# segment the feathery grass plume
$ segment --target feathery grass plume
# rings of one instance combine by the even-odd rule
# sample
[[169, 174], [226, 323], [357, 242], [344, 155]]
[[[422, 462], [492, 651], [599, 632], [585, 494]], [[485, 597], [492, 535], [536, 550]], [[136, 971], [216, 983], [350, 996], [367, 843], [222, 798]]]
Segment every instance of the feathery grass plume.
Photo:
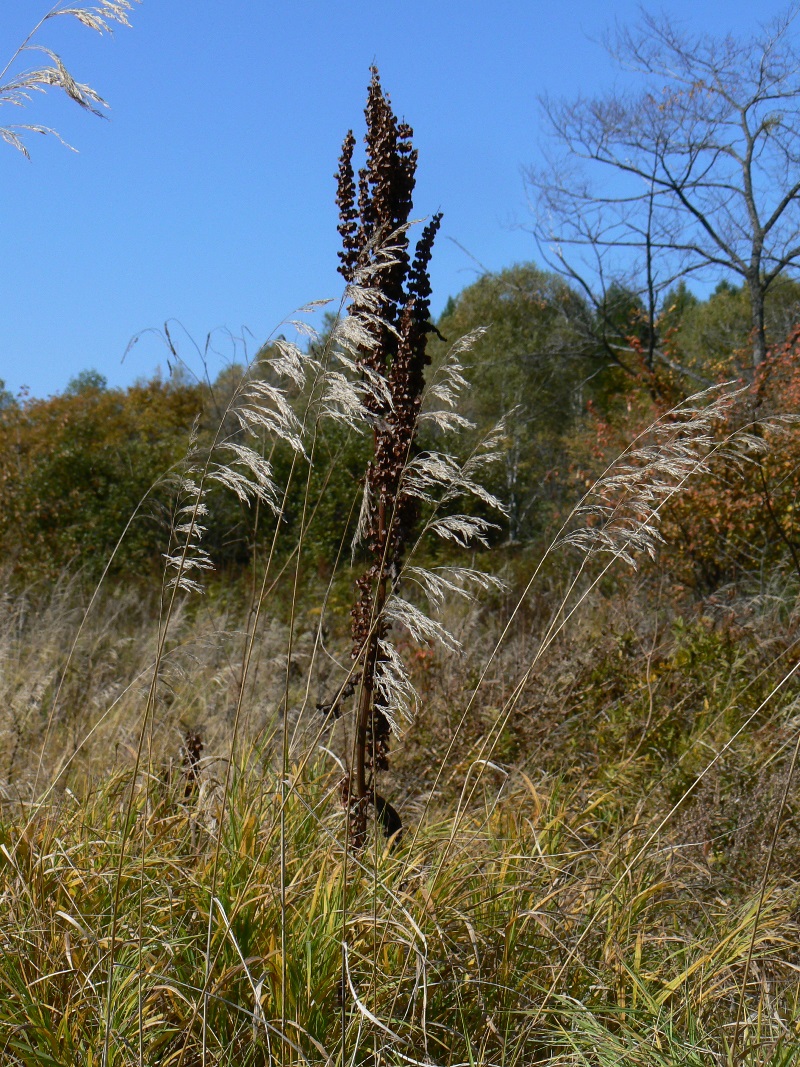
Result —
[[[305, 429], [292, 404], [287, 387], [304, 390], [310, 373], [318, 373], [321, 366], [312, 353], [302, 351], [298, 344], [281, 337], [264, 345], [243, 371], [220, 417], [213, 439], [204, 451], [199, 442], [196, 422], [192, 432], [182, 471], [177, 475], [178, 505], [172, 531], [176, 542], [165, 556], [168, 569], [175, 572], [166, 585], [188, 592], [202, 592], [201, 584], [186, 574], [190, 571], [214, 570], [213, 560], [200, 543], [206, 530], [202, 521], [208, 513], [207, 496], [217, 486], [230, 491], [243, 505], [262, 504], [277, 518], [281, 511], [281, 492], [275, 478], [273, 465], [264, 454], [267, 443], [281, 443], [300, 456], [307, 456], [304, 441]], [[300, 335], [316, 337], [315, 330], [302, 320], [290, 320]], [[182, 362], [168, 331], [163, 335], [173, 357]], [[317, 301], [297, 313], [312, 311], [328, 301]]]
[[[108, 106], [107, 102], [89, 85], [76, 81], [58, 54], [48, 47], [32, 42], [46, 22], [62, 16], [74, 19], [82, 25], [102, 35], [112, 33], [115, 24], [130, 27], [129, 14], [140, 0], [99, 0], [97, 4], [75, 3], [57, 3], [40, 19], [0, 72], [0, 106], [26, 107], [35, 93], [44, 93], [51, 88], [62, 92], [80, 107], [99, 117]], [[30, 159], [30, 154], [24, 141], [25, 134], [33, 133], [54, 136], [66, 145], [55, 129], [38, 124], [16, 124], [0, 125], [0, 138]], [[13, 69], [27, 53], [36, 53], [47, 61], [42, 65], [15, 73]]]
[[202, 584], [188, 575], [192, 571], [199, 572], [213, 570], [214, 566], [210, 556], [201, 544], [206, 528], [203, 521], [208, 513], [206, 499], [207, 490], [203, 482], [203, 468], [198, 464], [197, 431], [198, 419], [195, 419], [182, 469], [175, 474], [173, 480], [176, 491], [175, 512], [171, 532], [173, 542], [168, 552], [164, 553], [166, 572], [174, 572], [166, 581], [165, 590], [179, 589], [185, 592], [202, 592]]
[[[654, 559], [658, 545], [664, 541], [659, 529], [663, 505], [683, 487], [689, 478], [708, 472], [710, 459], [722, 456], [739, 466], [767, 448], [766, 441], [747, 427], [738, 428], [721, 441], [714, 431], [725, 424], [733, 407], [746, 390], [730, 388], [731, 382], [694, 394], [657, 420], [625, 450], [592, 486], [569, 517], [581, 524], [562, 533], [554, 546], [573, 545], [586, 554], [609, 553], [636, 569], [638, 556], [646, 554]], [[783, 420], [774, 419], [776, 431]]]

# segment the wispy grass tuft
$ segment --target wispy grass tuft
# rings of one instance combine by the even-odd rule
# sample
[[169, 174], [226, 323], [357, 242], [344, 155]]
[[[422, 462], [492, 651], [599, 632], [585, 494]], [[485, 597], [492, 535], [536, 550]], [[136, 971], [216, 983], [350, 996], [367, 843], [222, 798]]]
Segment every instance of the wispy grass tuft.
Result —
[[[94, 4], [67, 1], [54, 4], [39, 20], [0, 71], [0, 106], [27, 107], [35, 94], [41, 94], [53, 89], [63, 94], [84, 110], [101, 117], [108, 104], [91, 85], [78, 82], [72, 75], [60, 56], [48, 46], [38, 43], [41, 32], [49, 22], [62, 17], [70, 19], [101, 35], [112, 33], [115, 25], [130, 26], [129, 16], [138, 0], [99, 0]], [[30, 133], [53, 136], [70, 148], [53, 128], [33, 123], [0, 124], [0, 139], [30, 159], [30, 155], [24, 137]], [[38, 62], [44, 57], [44, 64], [20, 69], [30, 55]]]

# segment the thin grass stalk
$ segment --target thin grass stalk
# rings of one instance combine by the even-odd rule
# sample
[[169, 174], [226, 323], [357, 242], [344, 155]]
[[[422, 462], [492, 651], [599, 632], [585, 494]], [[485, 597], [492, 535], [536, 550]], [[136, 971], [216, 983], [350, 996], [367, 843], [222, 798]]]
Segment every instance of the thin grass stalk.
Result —
[[0, 71], [0, 79], [4, 78], [10, 69], [45, 23], [52, 15], [58, 6], [56, 3], [47, 13], [41, 17], [14, 52], [3, 68]]
[[[281, 920], [281, 1025], [285, 1032], [286, 1026], [287, 946], [286, 938], [287, 924], [286, 899], [286, 804], [288, 796], [287, 788], [292, 789], [289, 780], [289, 712], [291, 663], [296, 609], [303, 545], [302, 533], [305, 528], [312, 467], [316, 443], [317, 422], [315, 428], [309, 459], [309, 469], [306, 481], [301, 518], [301, 536], [297, 546], [292, 596], [290, 607], [282, 733], [281, 738], [281, 795], [280, 818], [280, 898]], [[284, 1049], [281, 1045], [281, 1063], [284, 1064]]]
[[[602, 908], [627, 878], [635, 866], [661, 831], [697, 787], [705, 776], [744, 730], [758, 715], [772, 698], [794, 674], [800, 664], [796, 664], [783, 678], [706, 766], [687, 790], [661, 821], [639, 850], [610, 890], [600, 899], [594, 912], [575, 945], [569, 950], [569, 954], [542, 1001], [530, 1026], [536, 1024], [570, 962], [577, 958], [577, 951], [592, 928], [595, 918], [602, 913]], [[575, 605], [552, 636], [551, 641], [563, 627], [574, 612], [578, 605]], [[777, 828], [780, 822], [779, 817], [770, 854], [771, 858], [777, 838]], [[510, 711], [507, 707], [501, 716], [503, 723], [507, 720]], [[755, 921], [750, 946], [754, 945], [757, 928]], [[792, 772], [797, 753], [800, 749], [799, 738], [792, 763]], [[612, 558], [600, 574], [605, 573], [616, 559]], [[762, 883], [762, 894], [759, 899], [759, 910], [762, 902], [766, 883]], [[513, 695], [513, 699], [518, 699], [521, 688], [517, 686]], [[454, 840], [457, 818], [450, 836], [450, 843]], [[470, 799], [477, 785], [477, 781], [470, 791]], [[534, 658], [534, 663], [541, 653], [541, 648]], [[527, 679], [532, 668], [529, 669], [523, 679]], [[480, 764], [481, 771], [486, 764], [483, 760]], [[579, 604], [585, 599], [585, 594], [579, 599]], [[485, 751], [485, 742], [480, 751]], [[443, 870], [441, 861], [439, 871]], [[495, 746], [493, 741], [490, 751]], [[769, 860], [767, 866], [767, 874], [769, 867]]]
[[[249, 664], [256, 638], [261, 607], [264, 602], [264, 593], [280, 531], [280, 520], [284, 513], [297, 459], [294, 453], [277, 521], [275, 525], [262, 581], [261, 593], [257, 603], [257, 609], [245, 641], [246, 647], [238, 692], [231, 739], [231, 757], [227, 763], [222, 795], [222, 799], [211, 884], [211, 898], [216, 891], [223, 826], [226, 813], [235, 744], [238, 736]], [[212, 974], [211, 947], [213, 924], [213, 908], [210, 908], [207, 929], [205, 968], [203, 984], [202, 1041], [202, 1061], [205, 1066], [206, 1052], [207, 1008], [207, 988]], [[185, 1043], [177, 1067], [181, 1067], [187, 1046]]]
[[[327, 725], [327, 716], [319, 726], [316, 736], [309, 747], [300, 764], [297, 772], [298, 776], [302, 774], [310, 759], [323, 732]], [[253, 867], [253, 871], [246, 880], [242, 894], [242, 899], [246, 898], [248, 889], [255, 871], [260, 863], [263, 851], [267, 847], [268, 839], [266, 839], [261, 851], [255, 858]], [[278, 818], [281, 819], [285, 818], [285, 807], [289, 797], [288, 792], [284, 795], [282, 795]], [[206, 975], [204, 979], [204, 988], [207, 984], [216, 962], [216, 957], [206, 968]], [[337, 564], [341, 555], [346, 537], [346, 528], [344, 529], [337, 556]], [[219, 853], [218, 852], [218, 847], [215, 856], [215, 866], [214, 873], [212, 877], [212, 882], [216, 877], [217, 870]], [[334, 576], [332, 573], [328, 586], [328, 590], [325, 597], [326, 603], [333, 580]], [[231, 915], [230, 921], [232, 922], [238, 913], [235, 908]], [[207, 944], [207, 957], [210, 957], [210, 940]], [[355, 505], [355, 497], [351, 506], [351, 516]], [[264, 602], [265, 598], [263, 593], [258, 605]], [[313, 513], [309, 521], [309, 525], [313, 518]], [[318, 506], [320, 501], [315, 506], [315, 511]], [[249, 650], [252, 651], [252, 643]], [[274, 830], [274, 821], [272, 827]], [[294, 551], [291, 558], [293, 559]], [[334, 566], [334, 574], [336, 569]], [[276, 1034], [279, 1031], [275, 1030]], [[288, 565], [288, 562], [284, 566]]]
[[[154, 710], [156, 690], [169, 627], [179, 586], [177, 582], [172, 587], [165, 616], [159, 622], [159, 637], [153, 671], [137, 746], [128, 797], [124, 817], [112, 904], [112, 920], [109, 941], [109, 964], [106, 991], [106, 1012], [101, 1067], [108, 1067], [108, 1057], [110, 1048], [114, 961], [118, 927], [118, 918], [123, 866], [126, 847], [132, 827], [131, 822], [136, 783], [140, 767], [144, 743], [150, 718]], [[180, 567], [184, 566], [189, 548], [190, 539], [187, 535], [182, 552]], [[192, 526], [196, 523], [199, 498], [192, 517]]]
[[[206, 995], [213, 1000], [214, 994], [207, 991], [208, 983], [219, 955], [220, 949], [216, 957], [205, 964], [205, 970], [204, 983], [203, 987], [197, 990], [202, 994]], [[272, 589], [283, 571], [294, 556], [295, 548], [282, 568], [280, 573], [273, 579], [273, 583], [269, 588], [265, 589], [266, 575], [262, 584], [262, 592], [258, 602], [258, 611], [268, 597]], [[326, 726], [326, 721], [323, 721], [319, 729], [315, 740], [304, 757], [297, 772], [301, 774], [310, 759], [315, 746]], [[220, 840], [218, 839], [215, 848], [214, 867], [214, 871], [212, 875], [212, 884], [216, 884], [216, 880], [219, 862], [219, 850]], [[251, 628], [248, 638], [248, 663], [251, 654], [255, 636], [254, 630]], [[253, 871], [257, 868], [263, 855], [263, 851], [267, 846], [268, 838], [264, 844], [260, 853], [256, 856]], [[241, 706], [238, 706], [234, 724], [234, 732], [240, 721]], [[206, 960], [210, 959], [211, 954], [210, 945], [210, 932], [207, 941]], [[250, 885], [250, 881], [253, 876], [252, 872], [245, 883], [243, 897], [246, 897], [246, 892]], [[185, 1042], [181, 1055], [181, 1059], [178, 1062], [179, 1067], [182, 1061], [188, 1046]], [[223, 791], [223, 805], [228, 794], [229, 785]], [[238, 913], [234, 910], [231, 915], [230, 920], [232, 922]], [[274, 549], [274, 540], [273, 547], [270, 554], [268, 563], [272, 558], [272, 552]], [[193, 1015], [189, 1025], [190, 1027], [196, 1015]], [[279, 810], [279, 816], [283, 806], [283, 802]], [[329, 583], [329, 589], [333, 579], [332, 577]], [[315, 510], [320, 505], [318, 500]], [[287, 793], [284, 803], [289, 798]], [[272, 829], [274, 829], [275, 823], [273, 820]], [[309, 522], [313, 521], [313, 513]], [[344, 541], [340, 545], [340, 553]], [[268, 575], [269, 565], [266, 570]], [[276, 1033], [279, 1032], [273, 1027]], [[347, 534], [343, 534], [343, 539], [346, 535]], [[229, 781], [226, 777], [226, 783]]]
[[[290, 744], [290, 752], [295, 750], [302, 721], [310, 699], [313, 670], [316, 663], [319, 649], [322, 645], [322, 627], [334, 578], [338, 571], [348, 534], [360, 493], [356, 491], [351, 500], [350, 509], [342, 528], [342, 534], [322, 601], [319, 620], [307, 674], [307, 681], [302, 705], [299, 710]], [[322, 727], [318, 729], [310, 749], [303, 758], [300, 765], [301, 772], [310, 756], [310, 751], [315, 749], [337, 704], [335, 700], [332, 707], [324, 714]], [[326, 489], [333, 467], [331, 467], [320, 491], [320, 495], [308, 523], [310, 527]]]
[[[36, 796], [39, 778], [42, 770], [44, 755], [47, 749], [50, 735], [67, 673], [87, 621], [112, 564], [131, 526], [151, 492], [164, 481], [161, 477], [148, 488], [129, 517], [114, 547], [94, 588], [70, 647], [52, 703], [45, 729], [45, 734], [40, 751], [32, 794]], [[42, 797], [42, 804], [48, 798], [60, 778], [62, 771], [58, 771]]]
[[800, 750], [800, 732], [798, 734], [789, 767], [783, 792], [776, 816], [774, 829], [763, 873], [748, 951], [741, 983], [730, 1053], [731, 1062], [735, 1066], [738, 1062], [738, 1045], [748, 978], [754, 950], [756, 937], [766, 894], [769, 875], [793, 776]]

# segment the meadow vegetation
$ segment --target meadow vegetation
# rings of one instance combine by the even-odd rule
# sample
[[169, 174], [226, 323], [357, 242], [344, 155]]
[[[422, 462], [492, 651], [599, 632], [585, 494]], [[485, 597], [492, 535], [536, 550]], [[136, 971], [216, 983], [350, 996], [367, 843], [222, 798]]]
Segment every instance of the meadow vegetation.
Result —
[[[599, 308], [567, 282], [528, 263], [478, 278], [430, 322], [427, 268], [438, 219], [416, 233], [409, 224], [416, 155], [373, 70], [363, 170], [354, 170], [355, 136], [346, 137], [339, 174], [344, 296], [316, 332], [304, 308], [249, 360], [236, 350], [222, 372], [184, 356], [173, 329], [163, 333], [171, 374], [116, 390], [88, 371], [51, 399], [0, 397], [0, 893], [0, 1060], [11, 1065], [156, 1065], [377, 1064], [787, 1067], [800, 1061], [800, 678], [800, 544], [795, 517], [800, 475], [800, 288], [788, 277], [765, 293], [766, 356], [753, 370], [749, 293], [726, 282], [704, 300], [676, 283], [652, 320], [635, 289], [618, 285]], [[648, 360], [655, 327], [661, 359]]]

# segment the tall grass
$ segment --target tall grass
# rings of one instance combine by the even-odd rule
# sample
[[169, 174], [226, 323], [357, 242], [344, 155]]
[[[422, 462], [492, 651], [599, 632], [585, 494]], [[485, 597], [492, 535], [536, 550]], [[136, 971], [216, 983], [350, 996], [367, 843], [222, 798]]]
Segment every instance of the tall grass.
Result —
[[[267, 556], [255, 604], [226, 603], [212, 584], [206, 597], [170, 581], [182, 571], [167, 566], [162, 603], [112, 589], [98, 596], [67, 664], [63, 661], [81, 617], [79, 585], [3, 600], [3, 652], [8, 760], [2, 813], [3, 897], [0, 1039], [8, 1063], [554, 1063], [791, 1063], [798, 1059], [796, 831], [793, 827], [796, 639], [775, 640], [769, 619], [737, 640], [709, 619], [683, 632], [668, 620], [602, 597], [591, 556], [578, 579], [543, 586], [536, 599], [495, 591], [490, 612], [431, 581], [421, 559], [408, 561], [438, 600], [450, 642], [398, 641], [419, 706], [391, 772], [409, 826], [402, 841], [387, 842], [379, 826], [369, 826], [367, 846], [353, 853], [339, 786], [352, 745], [346, 715], [335, 720], [326, 697], [346, 686], [350, 627], [332, 607], [346, 602], [350, 570], [345, 552], [327, 587], [301, 580], [302, 543]], [[746, 848], [735, 817], [722, 824], [707, 787], [747, 804], [755, 847]], [[193, 779], [181, 743], [186, 729], [200, 732], [205, 746]], [[34, 743], [51, 722], [42, 770], [52, 789], [32, 793], [39, 756]], [[189, 523], [182, 544], [197, 545], [196, 523]], [[214, 454], [188, 461], [214, 471]], [[446, 648], [457, 640], [470, 651], [460, 658]], [[202, 474], [190, 491], [201, 502]], [[596, 544], [609, 549], [606, 527]]]
[[[126, 804], [127, 776], [111, 773], [81, 800], [69, 793], [28, 819], [24, 837], [16, 835], [30, 808], [4, 809], [4, 958], [0, 1015], [6, 1063], [100, 1062], [106, 1022], [110, 1032], [109, 1063], [184, 1063], [353, 1062], [513, 1063], [606, 1061], [627, 1054], [637, 1063], [725, 1062], [745, 960], [753, 943], [742, 1037], [742, 1063], [789, 1062], [796, 1053], [796, 985], [791, 958], [797, 942], [796, 889], [771, 887], [755, 929], [755, 900], [701, 899], [695, 866], [672, 848], [651, 848], [631, 862], [652, 824], [640, 817], [632, 826], [614, 795], [521, 778], [502, 797], [483, 789], [453, 828], [452, 814], [431, 805], [412, 840], [391, 850], [378, 839], [357, 858], [345, 846], [344, 814], [336, 799], [339, 773], [321, 758], [293, 768], [289, 797], [282, 798], [280, 774], [264, 771], [262, 754], [252, 750], [231, 775], [224, 825], [217, 822], [222, 798], [209, 788], [189, 804], [181, 780], [138, 790], [132, 811]], [[112, 925], [116, 927], [110, 1019], [104, 1001]], [[286, 907], [281, 909], [281, 855], [285, 855]], [[206, 924], [211, 926], [211, 965], [206, 974]], [[115, 902], [114, 884], [120, 875], [126, 889]]]

